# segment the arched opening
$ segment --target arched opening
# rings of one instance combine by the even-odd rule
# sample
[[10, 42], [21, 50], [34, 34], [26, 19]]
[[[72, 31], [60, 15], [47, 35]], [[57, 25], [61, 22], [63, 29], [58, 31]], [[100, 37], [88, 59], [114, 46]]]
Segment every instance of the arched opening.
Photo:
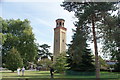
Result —
[[64, 28], [64, 24], [63, 22], [63, 26]]
[[58, 23], [57, 21], [57, 25], [58, 27]]
[[60, 21], [60, 25], [61, 27], [61, 23]]
[[59, 23], [58, 25], [58, 21], [56, 24], [56, 27], [58, 27]]

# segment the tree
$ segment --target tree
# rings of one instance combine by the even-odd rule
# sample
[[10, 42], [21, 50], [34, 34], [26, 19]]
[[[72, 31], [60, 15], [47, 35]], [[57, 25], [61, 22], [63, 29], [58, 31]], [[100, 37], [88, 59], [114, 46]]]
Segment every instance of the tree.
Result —
[[23, 65], [23, 61], [18, 51], [16, 51], [18, 50], [13, 47], [8, 53], [8, 55], [6, 57], [6, 65], [5, 65], [7, 69], [11, 70], [13, 73], [16, 69], [17, 70], [18, 67], [22, 67]]
[[[5, 28], [3, 28], [2, 24], [6, 24], [6, 22], [0, 17], [0, 51], [1, 51], [1, 55], [2, 55], [2, 46], [4, 43], [6, 39], [6, 36], [4, 36], [4, 34], [2, 33], [2, 30], [5, 30]], [[2, 62], [5, 62], [5, 59], [3, 59], [4, 57], [0, 56], [0, 59]], [[1, 64], [3, 68], [4, 67], [4, 64]], [[3, 60], [2, 59], [3, 59]]]
[[74, 29], [73, 41], [72, 39], [70, 46], [69, 44], [68, 52], [67, 52], [69, 56], [68, 55], [68, 60], [67, 61], [69, 65], [68, 65], [70, 68], [70, 70], [79, 71], [86, 72], [84, 71], [88, 72], [87, 71], [89, 72], [90, 71], [94, 72], [95, 68], [94, 63], [93, 65], [94, 62], [92, 56], [90, 48], [89, 50], [88, 47], [86, 39], [87, 41], [86, 37], [87, 39], [87, 34], [84, 34], [87, 32], [81, 27], [82, 28], [78, 27], [77, 27], [75, 31]]
[[[74, 39], [71, 41], [71, 45], [69, 46], [69, 52], [68, 52], [71, 57], [74, 63], [78, 64], [79, 62], [81, 62], [81, 59], [83, 59], [81, 58], [82, 57], [82, 52], [83, 52], [82, 50], [85, 49], [86, 46], [85, 47], [86, 39], [85, 39], [85, 33], [82, 30], [80, 30], [80, 28], [78, 27], [76, 28], [76, 31], [74, 30], [74, 34], [72, 38]], [[69, 52], [70, 52], [70, 53]]]
[[[113, 60], [117, 60], [118, 63], [116, 64], [115, 69], [116, 71], [120, 71], [119, 65], [120, 67], [120, 50], [119, 52], [120, 46], [120, 42], [119, 44], [120, 38], [120, 31], [119, 27], [120, 23], [120, 17], [119, 19], [118, 15], [113, 15], [115, 16], [109, 16], [106, 18], [107, 24], [105, 25], [102, 24], [98, 26], [101, 26], [103, 27], [101, 29], [101, 27], [100, 27], [101, 31], [101, 33], [105, 34], [103, 36], [103, 44], [102, 42], [103, 46], [103, 50], [104, 54], [108, 55], [108, 52], [111, 56], [112, 61]], [[104, 28], [103, 26], [107, 26], [105, 27]]]
[[37, 51], [39, 52], [38, 55], [39, 57], [40, 55], [41, 59], [47, 58], [51, 58], [52, 55], [53, 54], [49, 52], [50, 45], [49, 47], [47, 44], [43, 44], [43, 45], [38, 46], [41, 48]]
[[98, 23], [104, 21], [105, 21], [105, 16], [109, 14], [109, 11], [111, 11], [115, 10], [114, 3], [104, 2], [105, 3], [101, 2], [98, 3], [94, 2], [63, 2], [62, 6], [65, 7], [63, 8], [69, 11], [74, 11], [75, 13], [75, 15], [78, 19], [79, 26], [82, 26], [87, 29], [90, 27], [87, 27], [91, 25], [92, 27], [92, 31], [94, 46], [95, 53], [95, 57], [96, 73], [96, 78], [100, 78], [100, 70], [98, 56], [98, 51], [97, 40], [95, 28], [97, 22]]
[[106, 70], [110, 67], [109, 66], [105, 60], [100, 56], [99, 56], [100, 68], [102, 70]]
[[29, 62], [33, 62], [34, 61], [37, 54], [37, 47], [35, 41], [34, 35], [32, 31], [32, 29], [30, 25], [30, 20], [29, 22], [26, 18], [24, 21], [19, 20], [21, 19], [13, 20], [15, 19], [12, 19], [8, 20], [3, 20], [2, 25], [3, 30], [2, 31], [3, 36], [5, 36], [5, 38], [2, 48], [3, 46], [2, 50], [3, 56], [2, 54], [3, 58], [3, 63], [7, 62], [6, 61], [5, 58], [8, 54], [8, 51], [13, 47], [15, 47], [18, 51], [21, 56], [22, 60], [23, 58], [23, 63], [25, 64], [25, 68], [27, 66]]
[[38, 60], [38, 65], [40, 65], [45, 69], [47, 70], [49, 66], [52, 66], [53, 65], [51, 60], [47, 58], [43, 59], [42, 58], [39, 62]]
[[66, 66], [68, 65], [66, 61], [67, 59], [65, 53], [59, 53], [61, 54], [57, 56], [59, 57], [56, 58], [55, 64], [54, 62], [53, 66], [56, 71], [56, 72], [61, 73], [62, 73], [69, 68]]

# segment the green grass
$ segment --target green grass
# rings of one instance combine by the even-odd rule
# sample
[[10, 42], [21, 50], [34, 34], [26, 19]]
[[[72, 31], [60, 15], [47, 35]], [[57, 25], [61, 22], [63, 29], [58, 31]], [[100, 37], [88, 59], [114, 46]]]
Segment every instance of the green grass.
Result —
[[[2, 78], [30, 78], [28, 79], [33, 78], [37, 78], [35, 79], [40, 78], [50, 78], [50, 74], [49, 71], [25, 71], [25, 76], [18, 76], [16, 71], [15, 73], [14, 71], [14, 73], [10, 71], [4, 71], [0, 72], [1, 74], [2, 72]], [[70, 78], [84, 78], [89, 79], [92, 78], [90, 79], [95, 78], [95, 75], [93, 76], [86, 76], [72, 75], [67, 75], [63, 74], [55, 73], [54, 78], [67, 78], [65, 79]], [[114, 72], [101, 72], [101, 78], [107, 78], [105, 79], [110, 78], [116, 79], [120, 78], [120, 72], [119, 74]]]

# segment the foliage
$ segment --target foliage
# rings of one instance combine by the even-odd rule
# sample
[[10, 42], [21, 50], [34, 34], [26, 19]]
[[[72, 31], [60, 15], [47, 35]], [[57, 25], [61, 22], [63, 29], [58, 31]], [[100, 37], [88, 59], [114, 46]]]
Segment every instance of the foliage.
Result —
[[[93, 60], [90, 49], [86, 49], [88, 48], [87, 42], [86, 44], [87, 40], [86, 37], [87, 39], [87, 34], [85, 34], [85, 32], [83, 28], [81, 27], [82, 28], [77, 27], [75, 31], [74, 29], [73, 41], [72, 39], [71, 44], [69, 44], [68, 53], [67, 51], [68, 55], [68, 60], [66, 61], [70, 64], [68, 65], [70, 68], [70, 70], [79, 71], [94, 71], [95, 69], [94, 65], [93, 64], [94, 61]], [[89, 68], [88, 66], [89, 63]]]
[[[88, 49], [86, 48], [83, 52], [82, 58], [82, 62], [80, 63], [80, 67], [81, 69], [79, 70], [84, 71], [89, 71], [87, 72], [92, 71], [94, 72], [95, 70], [94, 61], [92, 57], [94, 55], [91, 55], [91, 53], [90, 49]], [[88, 67], [88, 65], [89, 65], [89, 66]]]
[[39, 57], [40, 55], [41, 59], [47, 58], [51, 58], [52, 54], [52, 53], [49, 52], [50, 46], [46, 45], [48, 44], [44, 44], [39, 46], [41, 48], [37, 51], [39, 52], [38, 55]]
[[95, 57], [96, 73], [96, 78], [100, 78], [100, 73], [99, 75], [100, 71], [99, 62], [98, 58], [97, 41], [98, 36], [97, 38], [96, 34], [96, 30], [95, 29], [96, 25], [101, 23], [105, 22], [105, 18], [107, 15], [111, 15], [110, 14], [109, 12], [111, 11], [112, 12], [116, 10], [116, 7], [113, 5], [116, 3], [103, 2], [105, 3], [101, 2], [97, 3], [99, 2], [63, 2], [62, 6], [65, 7], [63, 8], [69, 11], [74, 11], [75, 13], [75, 15], [78, 19], [77, 26], [83, 27], [87, 32], [89, 29], [91, 25], [92, 27], [92, 31], [94, 46], [95, 53]]
[[[115, 67], [116, 71], [120, 71], [119, 64], [120, 66], [120, 53], [119, 48], [120, 50], [120, 41], [119, 43], [120, 39], [120, 27], [119, 29], [120, 21], [120, 17], [119, 19], [118, 15], [113, 15], [115, 16], [109, 16], [106, 18], [107, 24], [105, 25], [102, 24], [98, 26], [103, 26], [101, 27], [103, 28], [99, 27], [104, 35], [103, 36], [103, 43], [102, 41], [103, 45], [103, 51], [105, 55], [109, 55], [110, 54], [111, 55], [111, 59], [113, 60], [117, 60], [118, 62]], [[105, 26], [107, 27], [102, 27]]]
[[18, 67], [22, 67], [23, 65], [23, 61], [18, 51], [16, 51], [18, 50], [13, 47], [8, 53], [8, 55], [6, 57], [6, 65], [5, 65], [7, 69], [8, 69], [14, 72], [16, 70], [17, 70]]
[[86, 48], [86, 43], [87, 39], [86, 39], [88, 35], [86, 33], [85, 29], [82, 28], [84, 27], [80, 27], [78, 26], [77, 26], [75, 31], [74, 29], [74, 35], [72, 36], [72, 40], [70, 46], [69, 44], [68, 54], [70, 51], [70, 54], [69, 55], [73, 58], [71, 59], [75, 62], [73, 63], [77, 63], [81, 62], [82, 57], [84, 49]]
[[62, 73], [69, 68], [66, 66], [69, 64], [66, 63], [67, 57], [66, 59], [66, 54], [64, 53], [60, 53], [60, 55], [58, 55], [54, 64], [53, 65], [53, 66], [56, 71], [56, 72], [61, 73]]
[[[69, 56], [67, 62], [70, 64], [68, 66], [71, 68], [68, 70], [78, 71], [87, 72], [91, 71], [94, 72], [95, 70], [94, 61], [92, 57], [93, 57], [91, 54], [91, 53], [90, 49], [84, 48], [82, 51], [82, 55], [80, 61], [77, 62], [79, 63], [73, 63], [75, 62], [71, 60], [73, 59], [69, 58], [72, 56]], [[75, 52], [74, 54], [76, 54]], [[69, 51], [69, 53], [70, 53], [70, 52]], [[73, 57], [74, 57], [74, 56], [73, 55]], [[89, 66], [88, 67], [88, 65], [89, 65]]]
[[30, 25], [30, 22], [26, 19], [23, 21], [19, 20], [21, 19], [13, 20], [15, 19], [11, 19], [9, 20], [3, 20], [2, 23], [2, 33], [5, 38], [4, 40], [3, 38], [3, 47], [2, 45], [3, 49], [2, 47], [3, 59], [3, 63], [7, 62], [6, 61], [5, 58], [8, 54], [7, 54], [9, 50], [13, 47], [16, 48], [21, 56], [22, 60], [23, 58], [23, 63], [24, 63], [26, 67], [28, 64], [28, 62], [30, 62], [34, 61], [37, 54], [37, 47], [35, 41], [34, 34], [32, 33], [32, 29]]
[[42, 67], [47, 69], [49, 66], [52, 66], [52, 61], [50, 59], [46, 58], [44, 59], [40, 59], [42, 60], [38, 61], [38, 65], [41, 65]]
[[100, 69], [105, 70], [106, 70], [110, 67], [109, 66], [104, 59], [100, 56], [99, 56], [100, 68]]

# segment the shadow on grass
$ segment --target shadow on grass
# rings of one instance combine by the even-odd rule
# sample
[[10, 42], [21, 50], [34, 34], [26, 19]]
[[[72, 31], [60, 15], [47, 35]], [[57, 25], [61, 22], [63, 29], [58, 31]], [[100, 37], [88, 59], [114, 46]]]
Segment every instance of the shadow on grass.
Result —
[[98, 79], [93, 78], [91, 79], [87, 79], [81, 78], [83, 79], [79, 78], [81, 79], [68, 78], [9, 78], [5, 79], [5, 78], [1, 80], [120, 80], [118, 79], [106, 79], [102, 78]]
[[[27, 75], [23, 76], [17, 76], [17, 74], [14, 75], [12, 74], [13, 75], [7, 74], [5, 76], [4, 75], [2, 80], [19, 80], [17, 79], [22, 80], [26, 80], [27, 77], [28, 79], [29, 80], [96, 80], [98, 79], [95, 79], [95, 76], [89, 76], [81, 75], [83, 76], [77, 75], [68, 75], [55, 73], [54, 78], [55, 79], [50, 79], [50, 73], [48, 72], [44, 72], [41, 71], [37, 72], [28, 72], [24, 73]], [[120, 74], [112, 73], [104, 72], [102, 73], [101, 74], [101, 79], [98, 80], [102, 80], [120, 80], [120, 77], [117, 76], [120, 76]], [[3, 73], [7, 73], [9, 72], [5, 72]], [[11, 73], [10, 71], [9, 73]]]
[[0, 72], [3, 73], [17, 73], [15, 72]]
[[49, 73], [44, 73], [38, 72], [40, 73], [33, 73], [36, 74], [51, 74]]

